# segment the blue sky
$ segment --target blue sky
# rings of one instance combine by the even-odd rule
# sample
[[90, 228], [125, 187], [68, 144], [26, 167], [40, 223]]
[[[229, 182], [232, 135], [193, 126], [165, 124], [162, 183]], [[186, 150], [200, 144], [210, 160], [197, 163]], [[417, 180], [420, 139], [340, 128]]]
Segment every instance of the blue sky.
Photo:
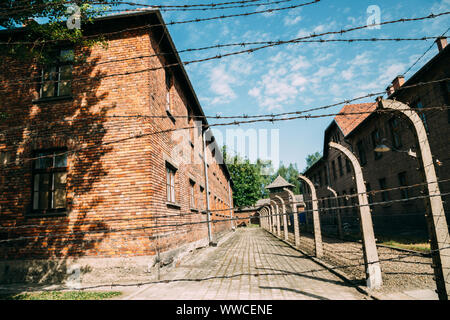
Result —
[[[307, 109], [329, 104], [374, 92], [383, 91], [396, 76], [404, 73], [413, 62], [432, 44], [432, 40], [408, 42], [317, 43], [304, 43], [278, 46], [251, 53], [185, 66], [206, 115], [233, 115], [287, 112]], [[310, 34], [344, 29], [367, 24], [368, 15], [367, 8], [373, 4], [381, 9], [381, 22], [403, 18], [418, 17], [450, 10], [450, 0], [385, 0], [381, 1], [347, 0], [323, 0], [310, 6], [273, 13], [196, 23], [169, 26], [169, 30], [178, 50], [226, 43], [290, 39]], [[301, 171], [305, 167], [306, 155], [323, 149], [323, 132], [332, 120], [332, 116], [318, 119], [285, 121], [277, 123], [269, 123], [240, 125], [241, 129], [279, 129], [280, 143], [280, 160], [285, 164], [296, 163]], [[376, 29], [356, 31], [339, 36], [328, 36], [326, 39], [439, 36], [450, 26], [449, 15], [431, 20], [393, 24]], [[162, 12], [166, 22], [260, 10], [267, 7], [261, 6], [221, 11]], [[187, 61], [235, 51], [242, 48], [230, 48], [181, 54], [182, 61]], [[407, 79], [437, 52], [437, 48], [433, 48], [416, 67], [406, 74]], [[283, 7], [301, 3], [306, 0], [294, 0], [271, 7]], [[185, 4], [189, 2], [175, 0], [160, 2], [158, 4]], [[340, 106], [326, 110], [326, 113], [339, 112]], [[209, 119], [210, 124], [225, 121]], [[142, 0], [137, 2], [148, 4], [156, 2]], [[188, 3], [211, 3], [211, 1], [196, 1]], [[220, 131], [225, 135], [226, 127], [220, 127]], [[374, 101], [373, 97], [360, 102]]]

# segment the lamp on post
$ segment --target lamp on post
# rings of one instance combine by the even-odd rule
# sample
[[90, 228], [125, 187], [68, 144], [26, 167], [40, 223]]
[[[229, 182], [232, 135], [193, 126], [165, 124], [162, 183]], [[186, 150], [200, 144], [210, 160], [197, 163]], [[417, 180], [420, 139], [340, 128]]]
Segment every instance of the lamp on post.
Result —
[[375, 152], [384, 153], [392, 151], [396, 152], [405, 153], [415, 158], [417, 158], [417, 156], [416, 152], [412, 151], [412, 149], [410, 149], [407, 151], [403, 150], [399, 150], [395, 148], [389, 146], [386, 138], [383, 138], [380, 144], [376, 146], [374, 150]]

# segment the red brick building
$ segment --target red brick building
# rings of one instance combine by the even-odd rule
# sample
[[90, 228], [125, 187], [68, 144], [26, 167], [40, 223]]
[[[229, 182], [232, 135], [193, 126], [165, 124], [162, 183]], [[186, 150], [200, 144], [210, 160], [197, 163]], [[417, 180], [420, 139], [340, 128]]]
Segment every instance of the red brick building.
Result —
[[[336, 210], [324, 210], [332, 207], [358, 205], [357, 197], [347, 196], [357, 193], [352, 166], [341, 151], [327, 147], [330, 140], [343, 145], [356, 155], [362, 167], [367, 191], [382, 190], [386, 191], [369, 194], [369, 203], [383, 203], [371, 206], [376, 234], [427, 234], [427, 225], [425, 220], [426, 202], [422, 198], [414, 199], [428, 193], [424, 181], [423, 170], [417, 138], [409, 119], [398, 113], [376, 113], [377, 103], [364, 103], [344, 106], [340, 113], [365, 113], [348, 115], [337, 115], [325, 131], [324, 140], [323, 157], [304, 173], [315, 183], [321, 211], [322, 229], [331, 233], [336, 231]], [[439, 52], [406, 82], [402, 76], [397, 77], [388, 88], [388, 99], [395, 99], [408, 105], [416, 110], [424, 122], [432, 152], [442, 195], [450, 192], [450, 160], [449, 156], [450, 130], [450, 110], [444, 109], [420, 110], [427, 107], [436, 107], [449, 106], [450, 98], [450, 82], [438, 80], [450, 78], [450, 49], [446, 44], [445, 39], [437, 39]], [[340, 209], [340, 214], [349, 229], [359, 230], [358, 207]], [[382, 143], [389, 145], [392, 151], [385, 153], [374, 152], [375, 147]], [[447, 196], [443, 196], [444, 208], [448, 219], [450, 211], [450, 202]], [[328, 187], [334, 189], [340, 197], [338, 203], [334, 202], [333, 195]], [[437, 82], [408, 89], [401, 88], [431, 81]], [[417, 158], [407, 154], [409, 150], [416, 152]], [[306, 199], [310, 200], [309, 190], [306, 190]], [[417, 184], [416, 187], [400, 188]], [[309, 207], [311, 202], [306, 201]]]
[[[228, 218], [232, 213], [231, 179], [226, 165], [220, 163], [220, 152], [209, 131], [204, 131], [208, 124], [195, 93], [159, 11], [152, 10], [99, 18], [85, 27], [86, 34], [93, 35], [103, 32], [107, 46], [97, 45], [90, 48], [63, 46], [57, 48], [55, 61], [50, 65], [25, 64], [13, 59], [0, 62], [0, 111], [6, 118], [0, 122], [0, 241], [1, 258], [5, 261], [54, 258], [150, 256], [189, 244], [201, 244], [208, 241], [208, 230], [206, 222], [207, 196], [213, 219]], [[213, 240], [231, 228], [231, 221], [211, 224]], [[0, 32], [1, 39], [22, 39], [22, 28], [12, 32]], [[74, 58], [84, 54], [87, 60], [80, 64]], [[24, 240], [5, 242], [17, 238]]]

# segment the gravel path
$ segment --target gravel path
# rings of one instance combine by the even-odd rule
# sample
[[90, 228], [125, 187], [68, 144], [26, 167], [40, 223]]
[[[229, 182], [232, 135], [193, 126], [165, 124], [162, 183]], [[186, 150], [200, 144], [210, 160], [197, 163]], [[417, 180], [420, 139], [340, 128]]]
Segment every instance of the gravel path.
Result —
[[[378, 247], [378, 252], [381, 265], [383, 280], [383, 287], [373, 292], [390, 293], [418, 289], [437, 289], [433, 279], [434, 275], [431, 265], [432, 261], [431, 257], [426, 257], [413, 253], [406, 252], [384, 247]], [[350, 242], [346, 242], [336, 239], [323, 237], [324, 255], [322, 259], [330, 264], [335, 266], [347, 274], [349, 278], [356, 281], [362, 285], [365, 285], [365, 274], [362, 247], [361, 243]], [[312, 235], [303, 233], [301, 236], [301, 241], [300, 248], [309, 254], [314, 255], [314, 240]], [[289, 242], [294, 243], [294, 235], [289, 233]]]

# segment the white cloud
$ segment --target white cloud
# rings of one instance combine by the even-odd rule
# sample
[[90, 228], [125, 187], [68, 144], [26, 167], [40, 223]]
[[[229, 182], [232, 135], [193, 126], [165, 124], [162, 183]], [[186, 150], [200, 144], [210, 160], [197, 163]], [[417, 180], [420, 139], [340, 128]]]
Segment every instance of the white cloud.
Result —
[[236, 82], [236, 79], [229, 73], [225, 69], [225, 65], [220, 65], [219, 67], [213, 68], [209, 76], [210, 85], [210, 89], [216, 96], [212, 100], [211, 104], [215, 104], [224, 103], [228, 102], [236, 98], [236, 94], [232, 88], [231, 84]]
[[287, 26], [291, 26], [296, 24], [302, 20], [302, 17], [300, 16], [294, 17], [286, 16], [284, 20], [284, 25]]

